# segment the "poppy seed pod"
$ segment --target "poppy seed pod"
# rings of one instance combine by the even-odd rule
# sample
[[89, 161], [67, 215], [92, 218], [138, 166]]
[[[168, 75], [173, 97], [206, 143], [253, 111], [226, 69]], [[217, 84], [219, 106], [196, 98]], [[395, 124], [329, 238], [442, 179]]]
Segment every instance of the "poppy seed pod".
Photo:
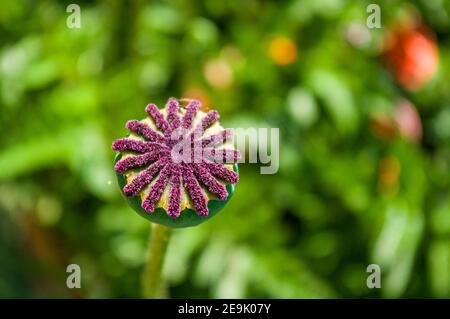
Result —
[[[115, 169], [120, 187], [133, 209], [149, 220], [172, 227], [184, 227], [196, 225], [210, 218], [222, 208], [230, 198], [238, 181], [237, 162], [240, 158], [240, 154], [230, 142], [232, 131], [221, 127], [218, 121], [219, 113], [213, 109], [206, 113], [199, 110], [200, 102], [196, 100], [179, 100], [170, 97], [164, 109], [160, 110], [155, 104], [149, 104], [146, 108], [148, 117], [141, 121], [135, 120], [128, 121], [126, 125], [130, 132], [129, 136], [113, 142], [112, 149], [119, 152], [116, 158]], [[186, 101], [188, 105], [179, 104]]]

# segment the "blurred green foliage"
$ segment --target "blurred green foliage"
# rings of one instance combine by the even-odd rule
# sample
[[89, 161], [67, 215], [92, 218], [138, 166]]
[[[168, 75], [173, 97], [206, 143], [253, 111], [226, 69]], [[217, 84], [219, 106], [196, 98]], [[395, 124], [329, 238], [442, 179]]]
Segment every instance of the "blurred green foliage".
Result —
[[[125, 120], [142, 118], [145, 105], [150, 101], [162, 106], [169, 96], [199, 97], [210, 107], [220, 110], [225, 127], [281, 127], [280, 170], [274, 175], [259, 175], [259, 164], [240, 164], [240, 180], [233, 198], [221, 214], [200, 226], [176, 231], [166, 259], [165, 275], [171, 297], [450, 297], [450, 3], [446, 1], [380, 1], [383, 29], [366, 29], [368, 1], [333, 0], [245, 1], [77, 1], [81, 8], [81, 29], [68, 29], [66, 7], [72, 1], [43, 1], [9, 0], [0, 3], [0, 297], [139, 297], [139, 282], [150, 228], [148, 222], [135, 214], [121, 197], [113, 172], [112, 140], [126, 135]], [[412, 7], [420, 13], [425, 24], [436, 32], [440, 56], [438, 72], [431, 82], [416, 93], [402, 90], [382, 64], [379, 50], [385, 31]], [[409, 98], [420, 116], [424, 136], [418, 144], [403, 137], [380, 138], [371, 128], [372, 116], [378, 112], [393, 114], [397, 99]], [[82, 269], [82, 289], [66, 289], [66, 265], [77, 262]], [[378, 263], [382, 270], [382, 289], [368, 289], [366, 265]]]

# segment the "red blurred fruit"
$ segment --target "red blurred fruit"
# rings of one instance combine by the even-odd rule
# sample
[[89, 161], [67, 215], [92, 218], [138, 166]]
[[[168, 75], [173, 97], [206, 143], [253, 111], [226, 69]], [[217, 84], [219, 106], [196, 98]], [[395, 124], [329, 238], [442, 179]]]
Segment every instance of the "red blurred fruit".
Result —
[[373, 134], [377, 137], [384, 140], [390, 140], [394, 138], [397, 134], [397, 129], [394, 120], [387, 114], [382, 112], [378, 112], [371, 115], [370, 122], [370, 129]]
[[399, 101], [396, 105], [395, 113], [394, 118], [399, 132], [402, 137], [408, 140], [414, 142], [419, 142], [422, 136], [422, 126], [420, 117], [416, 109], [413, 104], [408, 101], [403, 99]]
[[434, 76], [437, 68], [439, 57], [438, 49], [432, 31], [428, 29], [424, 26], [417, 23], [398, 26], [392, 30], [386, 40], [385, 47], [385, 58], [387, 66], [401, 85], [407, 89], [412, 90], [418, 90]]
[[393, 113], [381, 112], [373, 113], [370, 117], [370, 131], [377, 137], [384, 140], [392, 140], [397, 137], [403, 138], [411, 142], [420, 142], [422, 135], [422, 124], [420, 116], [415, 107], [411, 102], [405, 99], [400, 99], [395, 103], [395, 107]]

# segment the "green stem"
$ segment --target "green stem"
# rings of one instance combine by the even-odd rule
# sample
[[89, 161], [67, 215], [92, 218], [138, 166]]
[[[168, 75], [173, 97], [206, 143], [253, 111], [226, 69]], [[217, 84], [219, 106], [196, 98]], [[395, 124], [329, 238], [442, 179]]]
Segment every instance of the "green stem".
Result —
[[152, 223], [152, 229], [149, 242], [145, 267], [142, 278], [142, 286], [144, 298], [163, 298], [164, 296], [161, 277], [163, 265], [168, 243], [170, 239], [171, 229], [160, 224]]

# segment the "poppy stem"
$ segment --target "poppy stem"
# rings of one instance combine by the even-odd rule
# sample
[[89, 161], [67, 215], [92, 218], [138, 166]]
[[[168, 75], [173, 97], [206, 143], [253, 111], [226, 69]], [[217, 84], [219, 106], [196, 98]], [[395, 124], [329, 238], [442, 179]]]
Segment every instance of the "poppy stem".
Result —
[[152, 222], [152, 227], [149, 241], [145, 267], [142, 277], [142, 290], [144, 298], [164, 298], [165, 295], [162, 283], [162, 272], [165, 256], [171, 233], [171, 228], [158, 224]]

